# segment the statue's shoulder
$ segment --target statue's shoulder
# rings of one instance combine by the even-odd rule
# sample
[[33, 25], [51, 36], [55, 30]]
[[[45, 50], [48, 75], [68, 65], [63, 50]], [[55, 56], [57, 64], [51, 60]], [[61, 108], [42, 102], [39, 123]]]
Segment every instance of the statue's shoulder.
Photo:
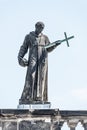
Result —
[[36, 36], [35, 31], [31, 31], [29, 34], [30, 37], [35, 36]]
[[29, 34], [27, 34], [26, 33], [25, 40], [29, 41], [31, 39], [32, 35], [31, 31]]
[[48, 36], [42, 33], [42, 37], [44, 37], [44, 39], [48, 39]]
[[27, 40], [30, 36], [30, 33], [28, 35], [27, 33], [25, 37]]
[[26, 34], [25, 37], [26, 41], [29, 37], [29, 34]]
[[49, 42], [49, 39], [47, 35], [43, 34], [44, 37], [47, 42]]

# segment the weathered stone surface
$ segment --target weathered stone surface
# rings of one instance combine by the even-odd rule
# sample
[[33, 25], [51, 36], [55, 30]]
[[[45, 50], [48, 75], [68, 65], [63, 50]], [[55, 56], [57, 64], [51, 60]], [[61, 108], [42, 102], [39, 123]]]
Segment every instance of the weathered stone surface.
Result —
[[16, 122], [12, 122], [8, 121], [10, 122], [2, 122], [2, 126], [3, 130], [17, 130], [17, 123]]
[[0, 120], [0, 130], [2, 130], [2, 122]]
[[50, 123], [46, 123], [43, 121], [33, 121], [35, 122], [31, 121], [32, 122], [28, 121], [22, 121], [21, 123], [20, 121], [19, 130], [50, 130]]
[[63, 125], [64, 121], [62, 121], [54, 123], [53, 128], [53, 130], [61, 130], [61, 128]]
[[75, 129], [79, 122], [82, 123], [83, 126], [85, 130], [87, 129], [87, 111], [68, 111], [68, 110], [66, 111], [62, 110], [64, 111], [57, 109], [51, 109], [45, 110], [47, 109], [39, 110], [40, 109], [36, 110], [26, 110], [22, 109], [24, 110], [14, 109], [0, 109], [0, 130], [61, 130], [62, 126], [63, 126], [64, 122], [67, 122], [67, 126], [68, 125], [70, 129]]

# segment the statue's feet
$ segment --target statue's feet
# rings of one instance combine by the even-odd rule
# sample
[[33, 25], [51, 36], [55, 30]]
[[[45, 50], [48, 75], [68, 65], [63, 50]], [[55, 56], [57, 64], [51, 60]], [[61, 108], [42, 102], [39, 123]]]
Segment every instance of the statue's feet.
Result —
[[47, 102], [48, 101], [43, 101], [41, 97], [37, 97], [34, 99], [31, 98], [27, 99], [22, 99], [24, 98], [19, 99], [19, 103], [20, 105], [23, 104], [43, 104]]
[[33, 102], [33, 100], [31, 99], [19, 99], [19, 104], [29, 104]]
[[34, 100], [38, 101], [42, 101], [41, 97], [36, 97], [36, 99]]

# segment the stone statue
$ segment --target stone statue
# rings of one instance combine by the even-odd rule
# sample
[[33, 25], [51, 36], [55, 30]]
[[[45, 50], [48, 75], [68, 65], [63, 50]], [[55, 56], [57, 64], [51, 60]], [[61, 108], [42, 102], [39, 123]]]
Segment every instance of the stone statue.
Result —
[[[33, 31], [26, 35], [22, 46], [20, 48], [18, 56], [18, 61], [21, 66], [26, 67], [27, 65], [27, 72], [25, 82], [24, 89], [22, 93], [21, 97], [19, 101], [19, 104], [28, 104], [32, 102], [39, 102], [37, 101], [43, 102], [47, 102], [48, 100], [48, 52], [50, 52], [56, 48], [56, 46], [60, 44], [60, 43], [54, 46], [47, 48], [43, 47], [46, 45], [50, 43], [50, 42], [47, 36], [42, 33], [43, 30], [45, 25], [44, 24], [43, 22], [37, 22], [35, 25], [35, 31]], [[29, 57], [27, 61], [24, 57], [28, 50], [29, 48]]]

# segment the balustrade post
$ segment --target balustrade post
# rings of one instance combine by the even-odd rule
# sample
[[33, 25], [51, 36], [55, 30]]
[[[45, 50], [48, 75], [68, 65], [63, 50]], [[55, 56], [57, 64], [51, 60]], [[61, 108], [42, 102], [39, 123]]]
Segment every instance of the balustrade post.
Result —
[[67, 123], [69, 128], [71, 129], [69, 130], [75, 130], [76, 127], [78, 122], [80, 121], [76, 120], [69, 120]]
[[84, 128], [84, 130], [87, 130], [87, 120], [83, 120], [85, 121], [82, 121], [82, 124]]
[[2, 123], [0, 119], [0, 130], [2, 130]]
[[61, 128], [63, 125], [64, 121], [59, 121], [61, 122], [57, 122], [53, 123], [51, 130], [61, 130]]

